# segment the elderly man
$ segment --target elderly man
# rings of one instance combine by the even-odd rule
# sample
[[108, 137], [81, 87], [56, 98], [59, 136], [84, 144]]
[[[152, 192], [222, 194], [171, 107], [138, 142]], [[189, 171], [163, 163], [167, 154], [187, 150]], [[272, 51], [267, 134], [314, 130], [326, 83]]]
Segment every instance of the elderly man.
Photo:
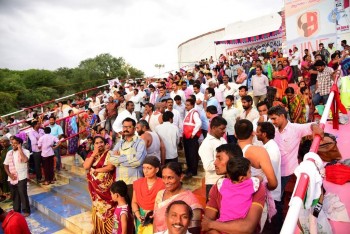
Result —
[[241, 66], [237, 68], [237, 75], [238, 73], [236, 80], [236, 84], [242, 85], [246, 85], [247, 81], [247, 75], [244, 70], [243, 67], [241, 67]]

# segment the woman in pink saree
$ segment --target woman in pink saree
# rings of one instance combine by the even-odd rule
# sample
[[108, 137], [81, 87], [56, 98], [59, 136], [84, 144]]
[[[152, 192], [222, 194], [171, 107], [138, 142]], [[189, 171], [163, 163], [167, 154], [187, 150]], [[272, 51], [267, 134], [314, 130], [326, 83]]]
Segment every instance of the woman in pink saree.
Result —
[[187, 203], [192, 209], [194, 214], [189, 229], [190, 233], [200, 233], [200, 223], [202, 212], [202, 207], [198, 200], [192, 192], [183, 188], [181, 181], [183, 175], [180, 163], [175, 162], [171, 162], [166, 164], [162, 171], [162, 178], [165, 185], [165, 189], [159, 191], [155, 199], [153, 227], [154, 233], [163, 231], [167, 230], [167, 226], [165, 216], [167, 206], [172, 202], [177, 200], [181, 200]]
[[92, 219], [94, 227], [91, 233], [96, 234], [108, 234], [112, 233], [113, 225], [113, 217], [114, 211], [116, 204], [112, 200], [110, 192], [110, 188], [112, 184], [115, 179], [115, 171], [114, 166], [108, 164], [110, 154], [106, 147], [105, 139], [101, 136], [96, 136], [93, 141], [94, 146], [94, 150], [88, 154], [85, 160], [83, 165], [84, 169], [89, 170], [87, 174], [88, 186], [89, 191], [92, 201]]

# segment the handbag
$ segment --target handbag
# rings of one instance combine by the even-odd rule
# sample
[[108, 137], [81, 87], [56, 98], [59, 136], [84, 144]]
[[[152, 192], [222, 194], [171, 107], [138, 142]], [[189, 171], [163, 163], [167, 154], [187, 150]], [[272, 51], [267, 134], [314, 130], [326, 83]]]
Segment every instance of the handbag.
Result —
[[334, 160], [340, 160], [343, 158], [342, 157], [337, 146], [337, 144], [336, 137], [333, 135], [325, 132], [324, 137], [321, 141], [319, 147], [318, 152], [317, 152], [321, 159], [326, 162], [330, 162]]

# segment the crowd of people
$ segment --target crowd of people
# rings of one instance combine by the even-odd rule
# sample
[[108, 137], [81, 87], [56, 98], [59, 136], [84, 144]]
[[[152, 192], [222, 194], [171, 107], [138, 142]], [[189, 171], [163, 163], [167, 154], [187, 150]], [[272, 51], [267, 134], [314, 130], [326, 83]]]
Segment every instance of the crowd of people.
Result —
[[[252, 50], [248, 52], [239, 51], [228, 56], [221, 55], [216, 63], [212, 58], [202, 60], [191, 69], [174, 73], [163, 79], [149, 78], [135, 82], [128, 80], [124, 84], [116, 83], [85, 100], [79, 99], [59, 102], [39, 115], [29, 108], [26, 118], [32, 127], [22, 135], [12, 116], [2, 127], [0, 167], [2, 198], [12, 197], [14, 212], [22, 212], [24, 216], [31, 215], [27, 192], [27, 172], [35, 174], [37, 182], [46, 185], [55, 183], [55, 173], [65, 169], [61, 167], [61, 154], [79, 154], [84, 161], [83, 166], [87, 171], [88, 186], [92, 201], [92, 219], [94, 226], [93, 233], [197, 233], [203, 231], [209, 233], [231, 233], [250, 232], [279, 233], [283, 223], [284, 190], [298, 164], [298, 147], [304, 137], [323, 134], [323, 130], [314, 122], [318, 105], [326, 103], [340, 62], [349, 55], [349, 46], [342, 40], [343, 51], [336, 50], [330, 42], [327, 49], [320, 43], [320, 50], [310, 54], [307, 49], [301, 53], [295, 46], [286, 57], [281, 53]], [[197, 196], [182, 186], [182, 180], [189, 180], [198, 174], [199, 160], [203, 164], [207, 205], [203, 207]], [[186, 161], [185, 172], [179, 162], [178, 152], [183, 150]], [[262, 217], [263, 209], [268, 203], [268, 219]]]

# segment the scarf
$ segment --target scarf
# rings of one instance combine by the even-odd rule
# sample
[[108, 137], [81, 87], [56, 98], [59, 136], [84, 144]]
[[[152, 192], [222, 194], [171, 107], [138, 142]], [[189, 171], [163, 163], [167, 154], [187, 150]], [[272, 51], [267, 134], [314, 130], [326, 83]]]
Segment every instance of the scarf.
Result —
[[[10, 150], [9, 157], [9, 169], [10, 173], [15, 175], [16, 179], [14, 180], [9, 177], [10, 178], [10, 182], [13, 186], [14, 185], [18, 184], [18, 174], [15, 167], [14, 156], [13, 154], [14, 150], [12, 150], [11, 152]], [[18, 163], [20, 163], [21, 162], [20, 155], [18, 158]]]
[[147, 183], [147, 179], [145, 178], [141, 178], [138, 180], [134, 181], [133, 186], [136, 196], [138, 205], [145, 210], [153, 210], [154, 206], [155, 199], [159, 191], [165, 188], [165, 186], [162, 180], [163, 179], [158, 178], [151, 188], [149, 190]]

